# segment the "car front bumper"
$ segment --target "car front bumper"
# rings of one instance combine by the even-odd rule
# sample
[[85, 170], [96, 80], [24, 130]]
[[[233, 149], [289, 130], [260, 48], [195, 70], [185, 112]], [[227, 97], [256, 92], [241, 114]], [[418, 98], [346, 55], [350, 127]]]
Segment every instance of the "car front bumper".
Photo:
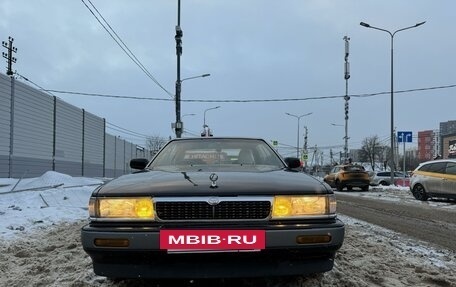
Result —
[[[345, 229], [344, 224], [337, 219], [335, 223], [327, 224], [321, 224], [317, 226], [303, 225], [283, 226], [265, 230], [266, 244], [265, 249], [256, 251], [203, 252], [169, 253], [165, 250], [159, 250], [160, 239], [158, 230], [147, 230], [147, 228], [108, 228], [84, 226], [81, 231], [81, 237], [83, 248], [92, 257], [94, 272], [98, 275], [116, 278], [207, 278], [250, 277], [284, 275], [305, 275], [326, 272], [333, 268], [335, 252], [342, 246]], [[115, 248], [99, 247], [94, 244], [95, 239], [114, 239], [125, 238], [129, 240], [129, 247]], [[297, 243], [297, 236], [330, 235], [331, 241], [324, 243], [313, 243], [301, 244]]]

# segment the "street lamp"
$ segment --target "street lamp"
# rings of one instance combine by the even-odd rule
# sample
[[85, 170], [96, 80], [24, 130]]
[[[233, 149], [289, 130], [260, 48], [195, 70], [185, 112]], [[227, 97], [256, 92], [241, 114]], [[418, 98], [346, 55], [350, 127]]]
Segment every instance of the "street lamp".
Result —
[[194, 116], [197, 114], [191, 113], [190, 114], [186, 114], [182, 115], [181, 119], [182, 118], [184, 118], [186, 116]]
[[390, 169], [391, 173], [390, 178], [391, 182], [394, 183], [394, 173], [395, 169], [394, 158], [394, 97], [393, 74], [394, 68], [393, 63], [394, 37], [396, 33], [402, 31], [413, 28], [423, 25], [426, 22], [424, 21], [411, 26], [399, 29], [393, 32], [388, 31], [388, 30], [372, 26], [364, 22], [360, 22], [360, 25], [364, 27], [373, 29], [381, 31], [388, 33], [391, 37], [391, 81], [391, 124], [390, 128], [391, 138], [391, 146]]
[[297, 158], [301, 158], [299, 156], [299, 134], [300, 120], [302, 117], [307, 116], [312, 114], [312, 112], [298, 116], [293, 114], [287, 113], [284, 114], [297, 118], [298, 122], [297, 131], [297, 148], [296, 150], [297, 154]]
[[196, 76], [194, 76], [182, 79], [182, 80], [179, 81], [182, 82], [186, 80], [198, 78], [206, 77], [210, 76], [209, 72], [208, 74], [204, 74]]
[[206, 122], [206, 113], [207, 111], [216, 109], [220, 108], [220, 106], [216, 106], [216, 107], [209, 108], [205, 110], [204, 111], [203, 126], [203, 128], [206, 128], [207, 127]]
[[182, 79], [178, 78], [178, 80], [176, 80], [176, 93], [175, 97], [176, 105], [176, 123], [171, 127], [175, 128], [176, 136], [178, 138], [180, 138], [182, 134], [183, 130], [183, 124], [181, 120], [184, 116], [181, 117], [180, 99], [181, 97], [181, 86], [183, 81], [197, 78], [201, 78], [210, 76], [210, 74], [203, 74], [201, 75], [189, 77]]
[[206, 112], [212, 110], [214, 110], [220, 108], [220, 106], [216, 106], [216, 107], [209, 108], [204, 110], [203, 124], [204, 136], [210, 136], [210, 132], [209, 127], [210, 126], [206, 125]]

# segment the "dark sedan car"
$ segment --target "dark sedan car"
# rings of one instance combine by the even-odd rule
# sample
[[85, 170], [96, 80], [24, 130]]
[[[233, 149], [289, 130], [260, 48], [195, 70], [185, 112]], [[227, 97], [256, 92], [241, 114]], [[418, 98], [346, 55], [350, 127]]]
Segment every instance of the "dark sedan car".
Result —
[[292, 158], [282, 159], [271, 146], [261, 139], [201, 137], [170, 140], [155, 156], [150, 162], [139, 159], [131, 161], [131, 166], [140, 171], [112, 180], [94, 191], [89, 202], [90, 221], [81, 231], [83, 249], [91, 256], [95, 274], [115, 278], [205, 278], [246, 277], [281, 275], [301, 275], [326, 272], [333, 268], [335, 253], [342, 245], [344, 237], [344, 225], [336, 216], [336, 200], [332, 190], [328, 185], [308, 175], [292, 170], [300, 165], [299, 159]]

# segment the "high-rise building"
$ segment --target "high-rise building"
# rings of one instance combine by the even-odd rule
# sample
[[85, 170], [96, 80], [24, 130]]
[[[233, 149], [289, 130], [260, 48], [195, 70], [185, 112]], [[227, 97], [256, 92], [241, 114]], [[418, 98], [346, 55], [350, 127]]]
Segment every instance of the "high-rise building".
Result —
[[425, 161], [434, 159], [439, 153], [439, 134], [437, 131], [431, 130], [427, 130], [425, 131], [419, 131], [418, 134], [418, 157], [419, 161]]
[[456, 120], [451, 120], [453, 121], [441, 122], [440, 125], [440, 135], [441, 137], [444, 136], [451, 134], [455, 134], [456, 132]]

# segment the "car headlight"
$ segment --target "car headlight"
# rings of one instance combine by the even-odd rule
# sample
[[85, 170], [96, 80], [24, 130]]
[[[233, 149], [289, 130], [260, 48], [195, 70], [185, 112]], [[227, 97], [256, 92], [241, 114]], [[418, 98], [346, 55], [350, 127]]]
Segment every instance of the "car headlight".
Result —
[[89, 202], [89, 211], [90, 217], [95, 218], [140, 219], [147, 219], [149, 220], [154, 219], [154, 207], [152, 198], [148, 197], [139, 197], [135, 198], [133, 197], [131, 198], [91, 198]]
[[275, 219], [288, 218], [301, 217], [312, 216], [331, 215], [335, 214], [336, 210], [336, 200], [334, 195], [320, 195], [318, 196], [275, 196], [273, 202], [272, 218]]

